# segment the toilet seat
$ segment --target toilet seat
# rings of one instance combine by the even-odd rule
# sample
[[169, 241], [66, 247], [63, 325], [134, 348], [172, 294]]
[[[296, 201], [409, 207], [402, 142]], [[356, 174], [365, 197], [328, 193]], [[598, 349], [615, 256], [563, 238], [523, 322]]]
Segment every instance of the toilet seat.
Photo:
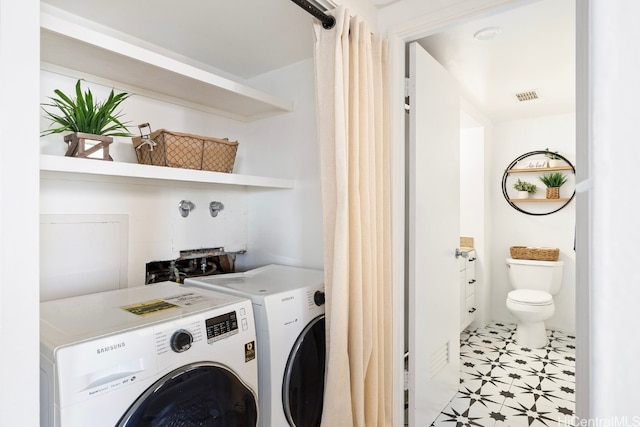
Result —
[[508, 296], [508, 300], [514, 303], [530, 305], [535, 306], [544, 306], [549, 305], [553, 303], [553, 299], [551, 294], [547, 292], [535, 290], [519, 289], [509, 292]]

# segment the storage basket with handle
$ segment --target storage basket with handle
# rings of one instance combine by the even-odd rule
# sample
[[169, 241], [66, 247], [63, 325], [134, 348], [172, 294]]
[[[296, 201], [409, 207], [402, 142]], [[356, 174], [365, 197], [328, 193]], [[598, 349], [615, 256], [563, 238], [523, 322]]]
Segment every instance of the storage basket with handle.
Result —
[[135, 148], [138, 163], [152, 165], [231, 173], [234, 165], [238, 145], [237, 141], [170, 131], [163, 129], [152, 131], [148, 122], [138, 125], [141, 136], [132, 138], [132, 142]]
[[537, 247], [515, 246], [510, 246], [510, 253], [513, 259], [535, 260], [546, 261], [557, 261], [559, 256], [559, 248], [541, 248]]

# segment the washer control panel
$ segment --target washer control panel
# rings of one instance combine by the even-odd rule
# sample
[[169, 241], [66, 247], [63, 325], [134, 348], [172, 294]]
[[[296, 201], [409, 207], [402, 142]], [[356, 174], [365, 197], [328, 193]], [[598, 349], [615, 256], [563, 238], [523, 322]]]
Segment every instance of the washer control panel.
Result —
[[206, 319], [205, 324], [206, 324], [207, 342], [210, 344], [230, 336], [238, 333], [238, 319], [236, 311], [231, 311], [214, 317]]
[[155, 341], [157, 354], [163, 362], [165, 360], [173, 361], [173, 354], [185, 352], [191, 348], [199, 342], [203, 340], [203, 334], [202, 319], [196, 315], [163, 325], [159, 325], [154, 328]]
[[181, 353], [191, 348], [193, 341], [193, 335], [189, 331], [184, 329], [175, 331], [170, 340], [170, 349], [177, 353]]

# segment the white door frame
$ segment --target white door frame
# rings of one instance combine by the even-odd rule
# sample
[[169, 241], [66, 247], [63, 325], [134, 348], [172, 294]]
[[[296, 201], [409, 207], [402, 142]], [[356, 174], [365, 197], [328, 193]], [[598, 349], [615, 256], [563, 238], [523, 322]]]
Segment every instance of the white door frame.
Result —
[[[404, 318], [405, 314], [404, 299], [405, 270], [406, 266], [405, 251], [405, 173], [405, 82], [406, 44], [442, 30], [446, 26], [461, 22], [485, 14], [527, 3], [528, 0], [471, 0], [460, 6], [444, 8], [386, 29], [389, 48], [389, 85], [391, 110], [390, 119], [390, 132], [392, 144], [392, 185], [393, 249], [394, 256], [393, 271], [393, 310], [394, 314], [393, 361], [394, 376], [393, 391], [394, 425], [404, 425], [404, 396]], [[577, 349], [577, 359], [583, 359], [582, 366], [576, 367], [576, 413], [582, 419], [588, 419], [590, 415], [589, 377], [588, 372], [589, 314], [589, 288], [585, 286], [576, 286], [576, 313], [582, 313], [578, 323], [582, 322], [576, 333]], [[587, 16], [586, 7], [577, 0], [577, 58], [578, 64], [587, 67], [586, 49], [580, 49], [586, 42]], [[587, 93], [588, 73], [585, 69], [583, 75], [578, 74], [577, 89], [578, 100], [585, 102]], [[588, 263], [579, 263], [587, 259], [577, 257], [577, 277], [589, 278]], [[579, 129], [585, 129], [587, 125], [585, 115], [577, 114], [578, 135], [582, 134]], [[584, 238], [584, 245], [588, 245], [588, 241]]]

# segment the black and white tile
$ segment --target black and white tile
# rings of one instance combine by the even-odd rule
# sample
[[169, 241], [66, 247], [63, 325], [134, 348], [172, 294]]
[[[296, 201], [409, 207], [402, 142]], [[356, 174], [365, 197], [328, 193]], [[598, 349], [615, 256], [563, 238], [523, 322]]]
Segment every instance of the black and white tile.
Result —
[[492, 427], [544, 427], [573, 425], [575, 405], [575, 337], [556, 331], [547, 331], [549, 343], [544, 349], [529, 349], [518, 346], [515, 342], [515, 324], [493, 323], [486, 327], [462, 332], [460, 347], [461, 358], [460, 362], [461, 376], [459, 391], [433, 423], [433, 427], [465, 427], [469, 426]]

